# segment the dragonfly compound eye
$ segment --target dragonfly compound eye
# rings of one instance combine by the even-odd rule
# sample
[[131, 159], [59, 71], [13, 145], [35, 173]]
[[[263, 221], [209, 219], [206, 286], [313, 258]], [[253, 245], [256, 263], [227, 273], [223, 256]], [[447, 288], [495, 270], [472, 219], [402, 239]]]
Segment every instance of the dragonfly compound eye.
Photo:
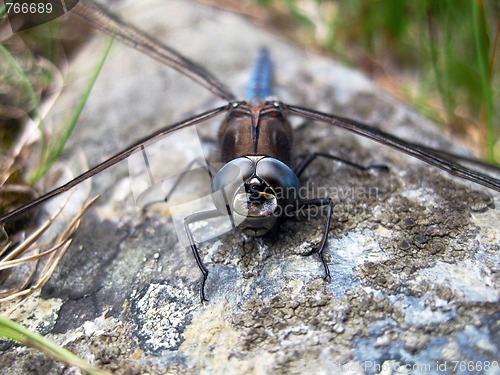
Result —
[[224, 165], [214, 179], [212, 186], [214, 204], [220, 212], [225, 214], [230, 213], [233, 217], [235, 225], [249, 235], [260, 236], [265, 234], [273, 228], [282, 211], [282, 207], [296, 200], [300, 184], [298, 179], [291, 169], [284, 163], [276, 159], [263, 156], [248, 156], [235, 159]]
[[289, 204], [295, 202], [300, 188], [300, 184], [299, 180], [293, 171], [284, 163], [276, 159], [268, 157], [263, 157], [257, 163], [255, 174], [268, 185], [272, 188], [281, 205]]
[[233, 160], [223, 166], [214, 178], [212, 184], [212, 199], [217, 209], [222, 213], [227, 213], [228, 209], [232, 210], [231, 204], [233, 198], [236, 193], [254, 173], [255, 169], [255, 164], [250, 159], [242, 157]]
[[[214, 203], [219, 211], [224, 214], [229, 213], [233, 216], [234, 223], [247, 234], [255, 236], [260, 236], [265, 234], [273, 228], [281, 211], [279, 198], [274, 188], [267, 180], [258, 174], [259, 163], [268, 158], [270, 162], [266, 162], [261, 169], [275, 186], [285, 188], [282, 184], [286, 184], [290, 180], [295, 181], [290, 177], [283, 178], [283, 167], [289, 170], [298, 183], [298, 180], [290, 169], [283, 163], [271, 158], [250, 156], [235, 159], [224, 165], [214, 179], [212, 186]], [[275, 160], [279, 168], [273, 168], [271, 160]]]

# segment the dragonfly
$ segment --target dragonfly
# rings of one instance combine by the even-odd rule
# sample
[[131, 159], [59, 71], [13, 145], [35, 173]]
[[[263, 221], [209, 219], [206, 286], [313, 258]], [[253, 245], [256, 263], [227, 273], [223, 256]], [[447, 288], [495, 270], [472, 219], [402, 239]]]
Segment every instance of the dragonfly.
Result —
[[[222, 82], [200, 65], [193, 62], [177, 51], [159, 42], [92, 1], [86, 0], [79, 3], [72, 12], [106, 33], [112, 34], [119, 40], [168, 66], [194, 81], [225, 102], [225, 104], [177, 122], [147, 136], [65, 184], [0, 217], [0, 225], [17, 218], [34, 208], [65, 192], [123, 160], [138, 156], [144, 156], [148, 146], [172, 134], [206, 122], [214, 117], [226, 115], [219, 133], [222, 167], [217, 171], [205, 166], [212, 179], [211, 188], [215, 209], [192, 213], [185, 217], [182, 222], [190, 249], [202, 274], [200, 297], [202, 301], [206, 300], [205, 285], [209, 272], [202, 260], [192, 228], [196, 222], [225, 217], [229, 219], [232, 227], [237, 227], [248, 235], [257, 237], [265, 235], [275, 228], [282, 218], [295, 215], [304, 208], [315, 207], [325, 208], [326, 212], [322, 235], [317, 251], [324, 269], [325, 278], [330, 279], [330, 272], [324, 256], [332, 219], [333, 201], [329, 198], [304, 199], [298, 196], [301, 175], [312, 162], [319, 158], [336, 160], [363, 170], [384, 170], [385, 166], [377, 165], [364, 167], [325, 153], [313, 153], [294, 165], [291, 151], [293, 134], [287, 118], [294, 116], [346, 130], [384, 145], [423, 161], [432, 166], [443, 170], [459, 178], [468, 180], [496, 191], [500, 191], [500, 180], [485, 174], [463, 166], [439, 151], [407, 141], [358, 121], [279, 101], [271, 96], [272, 62], [266, 49], [261, 49], [247, 95], [247, 100], [239, 100]], [[173, 188], [165, 196], [166, 200], [176, 192]], [[184, 177], [181, 173], [174, 186]], [[293, 207], [293, 211], [285, 212], [288, 207]]]

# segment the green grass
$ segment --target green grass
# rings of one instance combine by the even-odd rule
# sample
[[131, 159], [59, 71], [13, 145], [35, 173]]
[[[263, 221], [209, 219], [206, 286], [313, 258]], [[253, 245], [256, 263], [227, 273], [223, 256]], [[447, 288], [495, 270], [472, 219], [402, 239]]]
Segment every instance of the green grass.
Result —
[[[29, 106], [33, 108], [33, 113], [35, 117], [40, 117], [40, 103], [38, 99], [37, 95], [28, 77], [23, 69], [21, 65], [17, 60], [4, 45], [0, 43], [0, 56], [5, 60], [11, 71], [14, 77], [8, 77], [16, 79], [20, 84], [20, 89], [26, 94], [22, 96], [27, 97], [27, 101], [29, 102]], [[40, 125], [43, 129], [43, 121], [41, 121]]]
[[[40, 139], [39, 156], [30, 156], [39, 161], [28, 179], [32, 186], [45, 175], [56, 161], [76, 124], [109, 52], [113, 40], [111, 36], [100, 59], [93, 70], [87, 86], [73, 112], [68, 116], [69, 120], [64, 124], [48, 139], [47, 134], [41, 113], [40, 106], [41, 101], [40, 94], [43, 90], [36, 90], [27, 71], [24, 70], [22, 61], [18, 60], [18, 54], [12, 51], [17, 49], [12, 43], [0, 44], [0, 58], [5, 61], [8, 68], [9, 74], [3, 76], [4, 84], [11, 87], [14, 85], [21, 92], [19, 97], [23, 98], [19, 107], [19, 112], [23, 112], [38, 122], [41, 135]], [[27, 329], [4, 317], [0, 316], [0, 336], [13, 340], [21, 344], [41, 350], [52, 358], [80, 368], [91, 374], [103, 374], [107, 373], [91, 366], [87, 362], [38, 334]], [[22, 41], [31, 46], [34, 54], [41, 55], [50, 60], [57, 62], [60, 51], [57, 41], [60, 28], [58, 22], [52, 22], [38, 27], [33, 36], [23, 33], [27, 37]], [[14, 170], [1, 171], [11, 176], [19, 175], [15, 165]], [[51, 38], [47, 38], [47, 35], [51, 35], [55, 38], [56, 42]], [[37, 33], [43, 37], [36, 38]], [[6, 11], [0, 8], [0, 13]], [[51, 77], [46, 77], [49, 82]], [[2, 227], [2, 235], [5, 235]]]
[[[37, 120], [41, 135], [40, 140], [40, 154], [38, 158], [39, 162], [29, 176], [28, 181], [30, 185], [35, 185], [50, 169], [55, 162], [62, 151], [73, 130], [84, 107], [107, 56], [114, 38], [110, 37], [101, 58], [96, 65], [93, 71], [86, 88], [81, 97], [77, 105], [66, 124], [63, 124], [48, 140], [43, 118], [40, 111], [40, 100], [30, 80], [30, 78], [24, 70], [21, 64], [5, 45], [0, 44], [0, 57], [6, 61], [9, 67], [10, 75], [4, 79], [10, 79], [23, 93], [22, 96], [26, 98], [23, 107], [32, 108], [28, 114], [32, 119]], [[39, 49], [45, 52], [43, 55], [50, 59], [56, 59], [59, 52], [59, 48], [55, 47], [52, 38], [40, 38], [42, 46], [38, 45]], [[49, 30], [50, 35], [54, 35], [55, 26], [51, 26], [45, 31]], [[41, 32], [42, 35], [47, 35], [47, 32]], [[50, 80], [49, 76], [46, 80]]]
[[30, 181], [34, 183], [47, 173], [47, 172], [57, 159], [62, 151], [74, 128], [84, 108], [89, 96], [107, 57], [113, 41], [113, 36], [109, 37], [109, 38], [103, 53], [95, 68], [91, 78], [88, 83], [85, 91], [81, 97], [70, 119], [66, 125], [62, 127], [61, 131], [43, 151], [41, 162], [31, 176]]
[[3, 338], [12, 340], [24, 345], [38, 349], [49, 355], [50, 357], [64, 362], [70, 365], [75, 366], [83, 370], [92, 375], [96, 375], [109, 374], [109, 372], [104, 371], [92, 366], [86, 361], [48, 339], [35, 332], [29, 330], [17, 323], [0, 315], [0, 334]]
[[[279, 19], [286, 17], [292, 26], [287, 25], [288, 36], [311, 48], [318, 49], [365, 71], [376, 79], [396, 77], [415, 77], [407, 85], [403, 85], [397, 95], [409, 101], [425, 114], [459, 133], [465, 138], [475, 137], [479, 139], [483, 158], [492, 163], [500, 164], [499, 124], [500, 110], [498, 64], [496, 57], [500, 30], [500, 3], [494, 0], [418, 0], [408, 1], [390, 0], [308, 1], [286, 0], [252, 0]], [[415, 95], [414, 84], [418, 87]]]

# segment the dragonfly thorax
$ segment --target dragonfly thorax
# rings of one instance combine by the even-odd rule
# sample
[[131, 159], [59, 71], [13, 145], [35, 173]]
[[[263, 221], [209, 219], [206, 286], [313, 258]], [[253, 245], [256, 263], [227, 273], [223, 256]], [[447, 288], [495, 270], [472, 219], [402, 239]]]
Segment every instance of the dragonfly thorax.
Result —
[[264, 155], [277, 159], [287, 164], [291, 163], [291, 152], [293, 140], [292, 130], [278, 102], [267, 102], [260, 106], [255, 106], [246, 102], [234, 102], [219, 130], [219, 145], [221, 156], [221, 162], [225, 163], [238, 158], [249, 155], [253, 156]]

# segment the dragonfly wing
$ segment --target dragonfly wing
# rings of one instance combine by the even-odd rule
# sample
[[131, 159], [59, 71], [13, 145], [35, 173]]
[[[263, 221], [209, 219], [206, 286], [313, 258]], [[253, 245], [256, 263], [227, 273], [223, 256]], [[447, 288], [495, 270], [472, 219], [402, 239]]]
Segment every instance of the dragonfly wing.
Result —
[[[202, 144], [195, 127], [189, 127], [169, 135], [145, 147], [141, 147], [128, 158], [128, 166], [132, 192], [137, 205], [141, 207], [160, 202], [172, 203], [174, 201], [179, 202], [181, 195], [185, 193], [186, 186], [199, 184], [199, 192], [203, 195], [209, 194], [206, 190], [210, 185], [210, 178], [209, 167], [206, 161]], [[175, 188], [182, 183], [182, 188]]]
[[229, 89], [204, 68], [188, 59], [175, 50], [169, 47], [134, 27], [126, 23], [116, 16], [111, 14], [97, 3], [89, 0], [81, 0], [78, 4], [72, 11], [72, 13], [87, 21], [97, 28], [112, 35], [124, 43], [136, 49], [183, 74], [209, 90], [213, 93], [221, 98], [229, 101], [235, 98]]
[[75, 186], [125, 159], [137, 151], [162, 138], [166, 135], [207, 120], [227, 110], [227, 106], [223, 106], [205, 112], [162, 129], [146, 137], [110, 158], [101, 163], [63, 185], [16, 209], [0, 217], [0, 225], [21, 215], [26, 212], [60, 194], [67, 191]]
[[[181, 245], [186, 247], [190, 245], [185, 228], [185, 219], [192, 214], [207, 211], [219, 210], [220, 214], [215, 218], [193, 223], [191, 227], [195, 242], [200, 243], [216, 238], [223, 234], [232, 230], [235, 224], [231, 214], [230, 197], [226, 191], [233, 191], [244, 184], [242, 173], [237, 167], [233, 167], [230, 184], [217, 191], [212, 192], [212, 178], [223, 165], [207, 162], [196, 127], [183, 129], [137, 151], [128, 158], [128, 165], [132, 191], [137, 205], [144, 209], [154, 205], [160, 208], [168, 209], [170, 217], [174, 225], [176, 234]], [[220, 210], [213, 202], [227, 202], [228, 212]]]
[[446, 171], [455, 176], [466, 179], [494, 190], [500, 191], [500, 180], [465, 167], [440, 156], [436, 153], [432, 153], [424, 148], [406, 141], [375, 128], [351, 119], [341, 117], [324, 113], [298, 106], [283, 104], [284, 109], [291, 114], [296, 115], [332, 125], [337, 126], [373, 140], [419, 159], [429, 164]]

